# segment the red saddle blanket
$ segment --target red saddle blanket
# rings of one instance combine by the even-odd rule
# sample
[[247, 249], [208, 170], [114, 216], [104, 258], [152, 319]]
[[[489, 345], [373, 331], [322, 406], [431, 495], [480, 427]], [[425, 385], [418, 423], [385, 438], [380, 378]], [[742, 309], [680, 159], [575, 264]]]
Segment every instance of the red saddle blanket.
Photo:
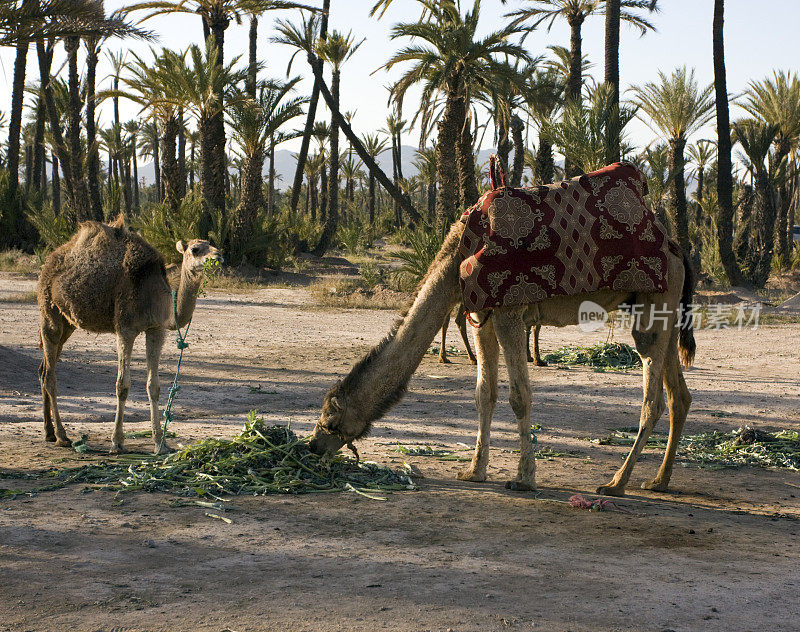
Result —
[[461, 263], [460, 276], [464, 305], [468, 311], [475, 312], [499, 306], [526, 305], [561, 295], [572, 295], [605, 289], [635, 292], [663, 292], [666, 288], [667, 251], [670, 246], [666, 230], [643, 200], [647, 190], [646, 178], [634, 165], [624, 162], [557, 184], [527, 188], [498, 188], [483, 195], [476, 205], [465, 212], [461, 220], [466, 225], [460, 244]]

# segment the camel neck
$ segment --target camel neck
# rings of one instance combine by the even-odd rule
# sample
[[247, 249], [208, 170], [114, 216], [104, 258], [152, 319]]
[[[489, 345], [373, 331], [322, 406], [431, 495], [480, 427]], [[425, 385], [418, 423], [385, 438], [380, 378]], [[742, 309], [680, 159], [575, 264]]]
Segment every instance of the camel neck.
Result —
[[349, 406], [357, 406], [361, 409], [361, 417], [369, 422], [378, 419], [402, 396], [410, 380], [458, 297], [458, 275], [459, 265], [458, 246], [463, 226], [459, 222], [451, 231], [430, 269], [406, 317], [400, 322], [395, 331], [377, 346], [354, 368], [342, 384], [342, 388], [349, 391], [346, 396]]
[[[188, 324], [192, 317], [196, 304], [198, 292], [202, 281], [202, 274], [197, 274], [182, 268], [181, 272], [180, 281], [177, 290], [177, 324], [180, 328], [184, 327]], [[170, 313], [170, 328], [175, 327], [174, 318], [174, 314]]]

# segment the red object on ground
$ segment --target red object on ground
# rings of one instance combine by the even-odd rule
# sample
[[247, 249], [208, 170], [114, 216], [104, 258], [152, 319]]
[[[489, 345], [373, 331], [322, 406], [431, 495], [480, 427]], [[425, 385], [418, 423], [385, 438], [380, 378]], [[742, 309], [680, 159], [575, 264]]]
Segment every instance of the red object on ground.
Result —
[[525, 305], [561, 295], [572, 295], [605, 289], [630, 292], [663, 292], [666, 288], [667, 249], [671, 247], [664, 227], [643, 201], [647, 191], [646, 177], [633, 165], [624, 161], [561, 183], [527, 188], [497, 188], [484, 194], [478, 203], [464, 213], [461, 221], [466, 224], [460, 247], [461, 260], [460, 275], [464, 305], [469, 312], [476, 312], [500, 306]]

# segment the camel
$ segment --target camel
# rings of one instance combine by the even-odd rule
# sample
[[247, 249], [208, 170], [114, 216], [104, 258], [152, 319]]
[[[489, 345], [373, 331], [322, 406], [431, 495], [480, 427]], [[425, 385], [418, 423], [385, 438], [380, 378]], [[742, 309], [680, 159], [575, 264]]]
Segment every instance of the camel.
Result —
[[[499, 353], [502, 348], [509, 375], [511, 406], [517, 421], [520, 445], [517, 479], [506, 483], [507, 488], [520, 491], [536, 489], [534, 453], [530, 428], [531, 395], [526, 357], [526, 327], [549, 325], [559, 327], [578, 323], [579, 305], [590, 300], [609, 312], [626, 304], [646, 309], [663, 307], [664, 320], [638, 318], [631, 333], [643, 363], [643, 398], [638, 435], [626, 459], [610, 481], [596, 489], [602, 495], [623, 496], [635, 464], [665, 406], [662, 385], [666, 388], [670, 420], [670, 431], [664, 459], [655, 477], [641, 486], [658, 492], [667, 490], [679, 439], [691, 401], [680, 366], [692, 364], [695, 348], [690, 314], [693, 280], [688, 260], [671, 247], [667, 253], [663, 293], [618, 291], [608, 289], [557, 296], [519, 305], [501, 306], [471, 315], [481, 325], [475, 332], [478, 361], [478, 372], [475, 396], [479, 419], [477, 442], [470, 465], [456, 475], [459, 480], [483, 482], [487, 477], [491, 417], [496, 403]], [[426, 275], [408, 313], [397, 321], [388, 336], [356, 363], [348, 375], [327, 392], [309, 445], [318, 453], [332, 453], [369, 433], [371, 426], [402, 398], [410, 379], [442, 323], [443, 318], [459, 300], [466, 299], [460, 288], [460, 267], [465, 258], [459, 247], [466, 224], [456, 221]], [[570, 188], [567, 182], [538, 188], [552, 196]], [[628, 213], [629, 207], [621, 204], [613, 213]]]
[[204, 263], [208, 260], [219, 260], [219, 251], [204, 240], [178, 241], [175, 248], [184, 256], [174, 305], [162, 255], [136, 233], [127, 231], [121, 217], [110, 225], [92, 221], [82, 223], [71, 239], [48, 256], [40, 274], [37, 294], [40, 313], [40, 345], [43, 350], [43, 358], [39, 371], [42, 392], [45, 441], [55, 442], [57, 446], [68, 447], [72, 444], [62, 424], [56, 401], [57, 397], [56, 364], [65, 343], [76, 328], [98, 333], [115, 333], [117, 338], [118, 370], [116, 385], [117, 403], [111, 453], [124, 453], [123, 415], [130, 386], [130, 361], [134, 339], [144, 331], [146, 338], [147, 384], [155, 453], [166, 453], [170, 449], [163, 440], [158, 405], [160, 394], [158, 367], [166, 330], [186, 326], [191, 319], [204, 275]]

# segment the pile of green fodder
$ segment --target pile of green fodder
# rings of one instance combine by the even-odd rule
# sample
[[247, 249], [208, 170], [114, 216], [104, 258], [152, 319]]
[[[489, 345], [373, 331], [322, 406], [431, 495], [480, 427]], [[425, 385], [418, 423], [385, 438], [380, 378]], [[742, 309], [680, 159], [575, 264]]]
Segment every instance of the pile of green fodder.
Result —
[[745, 426], [735, 431], [724, 433], [718, 431], [686, 436], [681, 439], [679, 454], [700, 464], [705, 469], [719, 469], [743, 466], [778, 467], [800, 472], [800, 431], [783, 430], [772, 434]]
[[407, 475], [370, 462], [364, 462], [339, 454], [333, 457], [321, 457], [309, 450], [307, 439], [301, 439], [286, 426], [267, 426], [252, 411], [240, 434], [230, 440], [209, 438], [162, 457], [137, 455], [138, 457], [94, 463], [80, 467], [55, 470], [51, 475], [56, 479], [52, 484], [29, 491], [0, 489], [0, 498], [57, 489], [71, 483], [97, 484], [111, 490], [124, 491], [142, 490], [150, 492], [167, 492], [183, 496], [202, 496], [322, 493], [348, 490], [363, 493], [416, 489], [414, 483]]
[[[706, 469], [720, 469], [744, 466], [775, 467], [800, 471], [800, 432], [788, 430], [770, 433], [745, 426], [730, 432], [715, 431], [693, 435], [682, 435], [677, 455]], [[632, 446], [637, 433], [637, 428], [614, 429], [609, 435], [595, 442], [603, 445]], [[667, 436], [654, 434], [648, 440], [646, 446], [652, 448], [666, 448]]]
[[642, 366], [641, 358], [635, 349], [626, 343], [612, 342], [601, 342], [588, 347], [572, 346], [565, 346], [554, 352], [547, 354], [544, 358], [545, 362], [569, 365], [583, 365], [588, 366], [598, 371], [615, 370], [625, 370]]

